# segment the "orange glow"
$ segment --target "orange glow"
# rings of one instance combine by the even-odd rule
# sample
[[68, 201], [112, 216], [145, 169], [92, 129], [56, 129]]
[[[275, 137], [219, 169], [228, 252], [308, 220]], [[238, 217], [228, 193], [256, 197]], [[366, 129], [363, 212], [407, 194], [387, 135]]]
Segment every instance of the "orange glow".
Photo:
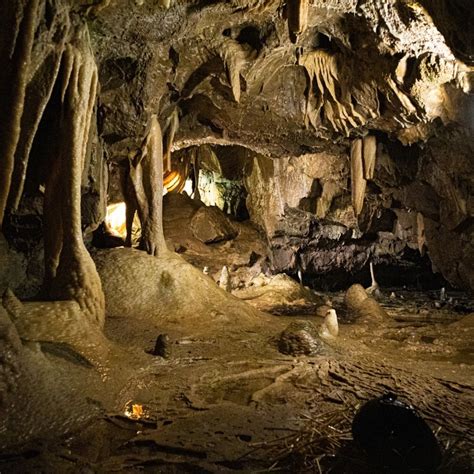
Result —
[[[108, 228], [114, 235], [124, 238], [126, 237], [126, 204], [123, 202], [107, 205], [107, 211], [105, 221]], [[182, 192], [186, 184], [186, 180], [179, 171], [173, 170], [175, 171], [165, 171], [163, 175], [163, 194], [170, 192]], [[133, 223], [132, 234], [136, 236], [141, 228], [137, 214], [135, 214]]]
[[133, 404], [132, 407], [132, 416], [138, 418], [142, 417], [144, 413], [143, 406], [139, 404]]
[[174, 192], [172, 191], [180, 192], [183, 190], [185, 183], [185, 178], [177, 171], [170, 171], [164, 173], [163, 181], [163, 185], [167, 192]]
[[108, 228], [112, 233], [120, 237], [124, 238], [126, 235], [126, 206], [124, 202], [113, 204], [107, 206], [107, 211], [105, 221]]
[[129, 418], [135, 419], [139, 419], [144, 417], [146, 416], [145, 411], [143, 405], [137, 403], [133, 403], [132, 400], [131, 400], [126, 403], [124, 411], [125, 416]]

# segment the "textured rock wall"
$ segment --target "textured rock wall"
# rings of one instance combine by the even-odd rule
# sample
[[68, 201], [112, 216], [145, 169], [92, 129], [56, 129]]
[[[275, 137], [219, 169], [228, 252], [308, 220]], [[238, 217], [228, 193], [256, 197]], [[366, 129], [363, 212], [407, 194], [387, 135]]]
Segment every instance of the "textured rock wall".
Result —
[[433, 271], [440, 272], [455, 287], [472, 287], [473, 250], [472, 201], [474, 178], [471, 160], [472, 150], [468, 136], [458, 131], [443, 130], [422, 149], [417, 146], [403, 146], [398, 142], [383, 138], [384, 143], [379, 143], [372, 179], [368, 179], [360, 215], [356, 217], [351, 197], [351, 179], [348, 153], [308, 155], [297, 158], [274, 160], [256, 155], [245, 181], [248, 191], [247, 206], [251, 217], [266, 233], [273, 249], [275, 270], [295, 272], [299, 269], [310, 274], [329, 273], [342, 270], [353, 272], [361, 269], [369, 261], [399, 265], [414, 265], [427, 254], [433, 265]]
[[[300, 2], [241, 0], [209, 2], [181, 1], [157, 4], [145, 1], [126, 6], [124, 0], [111, 0], [89, 10], [89, 21], [100, 69], [102, 134], [111, 161], [122, 161], [137, 144], [149, 112], [158, 110], [164, 131], [173, 122], [173, 150], [206, 144], [239, 146], [249, 150], [251, 165], [242, 165], [236, 155], [234, 170], [226, 179], [237, 180], [244, 168], [248, 210], [253, 221], [266, 231], [274, 247], [276, 269], [283, 269], [303, 265], [315, 272], [359, 268], [370, 258], [402, 260], [407, 252], [428, 252], [433, 264], [453, 285], [470, 286], [470, 277], [460, 262], [468, 251], [470, 210], [459, 202], [468, 199], [470, 185], [454, 170], [461, 169], [457, 164], [446, 172], [447, 159], [429, 157], [433, 151], [447, 146], [451, 138], [442, 131], [444, 125], [469, 131], [455, 161], [464, 159], [472, 142], [472, 42], [462, 31], [469, 9], [465, 0], [447, 1], [351, 0]], [[379, 145], [374, 177], [365, 176], [367, 162], [349, 158], [351, 146], [368, 134], [375, 137]], [[454, 232], [459, 248], [457, 264], [442, 254], [441, 236]], [[472, 163], [462, 167], [464, 177], [472, 174]]]
[[[250, 217], [270, 236], [279, 270], [302, 265], [315, 272], [359, 268], [370, 258], [402, 258], [406, 250], [423, 252], [426, 247], [433, 264], [453, 285], [472, 286], [469, 268], [473, 161], [467, 158], [472, 148], [473, 110], [473, 44], [465, 30], [470, 10], [467, 1], [342, 0], [299, 2], [244, 0], [204, 2], [193, 0], [163, 2], [112, 0], [74, 2], [70, 11], [68, 3], [61, 0], [39, 0], [31, 71], [27, 71], [24, 93], [28, 104], [20, 134], [9, 206], [16, 209], [23, 190], [41, 199], [42, 170], [46, 168], [55, 115], [53, 85], [59, 72], [59, 58], [69, 41], [70, 22], [86, 19], [99, 72], [100, 92], [96, 113], [98, 125], [91, 128], [82, 192], [82, 228], [92, 230], [103, 220], [106, 201], [107, 177], [104, 156], [113, 164], [127, 161], [140, 147], [149, 115], [157, 112], [164, 135], [164, 154], [207, 144], [217, 145], [216, 150], [228, 148], [219, 158], [225, 180], [238, 182], [245, 175]], [[362, 138], [374, 136], [379, 144], [374, 176], [368, 176]], [[457, 243], [453, 259], [442, 252], [447, 239]], [[14, 82], [3, 81], [3, 89]], [[362, 143], [361, 156], [355, 152]]]

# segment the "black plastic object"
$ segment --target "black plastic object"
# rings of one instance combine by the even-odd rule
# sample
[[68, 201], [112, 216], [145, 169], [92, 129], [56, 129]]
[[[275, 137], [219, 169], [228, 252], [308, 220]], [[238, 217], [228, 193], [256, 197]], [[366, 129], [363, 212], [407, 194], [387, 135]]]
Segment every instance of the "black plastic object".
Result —
[[398, 400], [396, 395], [390, 393], [370, 401], [363, 405], [354, 418], [352, 425], [352, 432], [354, 440], [368, 455], [369, 461], [385, 472], [396, 473], [433, 473], [440, 464], [442, 456], [439, 445], [433, 433], [425, 421], [421, 418], [413, 407]]

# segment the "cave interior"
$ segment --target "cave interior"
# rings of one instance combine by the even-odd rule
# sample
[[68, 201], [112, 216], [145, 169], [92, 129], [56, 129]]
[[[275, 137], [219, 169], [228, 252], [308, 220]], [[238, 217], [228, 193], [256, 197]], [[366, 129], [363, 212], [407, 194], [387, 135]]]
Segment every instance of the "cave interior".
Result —
[[470, 0], [3, 0], [0, 18], [0, 108], [0, 323], [0, 472], [197, 472], [474, 473], [474, 24]]

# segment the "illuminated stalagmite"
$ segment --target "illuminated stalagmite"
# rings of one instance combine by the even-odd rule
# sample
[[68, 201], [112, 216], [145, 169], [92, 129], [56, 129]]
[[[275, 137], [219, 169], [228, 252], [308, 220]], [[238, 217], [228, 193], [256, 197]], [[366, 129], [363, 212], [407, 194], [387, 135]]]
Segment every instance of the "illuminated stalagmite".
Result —
[[45, 257], [46, 283], [53, 299], [72, 299], [77, 301], [84, 313], [102, 325], [104, 317], [104, 300], [100, 281], [93, 262], [83, 243], [81, 225], [81, 180], [89, 133], [97, 89], [97, 71], [94, 59], [88, 47], [86, 30], [80, 29], [77, 34], [76, 43], [68, 44], [63, 55], [61, 93], [62, 102], [59, 153], [56, 158], [46, 183], [45, 202]]
[[162, 200], [163, 178], [163, 150], [161, 129], [156, 115], [152, 115], [150, 119], [147, 132], [141, 148], [136, 155], [129, 159], [129, 165], [127, 182], [124, 189], [127, 207], [127, 244], [131, 246], [131, 232], [134, 214], [137, 210], [141, 225], [141, 231], [140, 248], [152, 255], [157, 255], [166, 249], [162, 225]]
[[[81, 24], [71, 25], [66, 22], [67, 28], [61, 35], [69, 34], [69, 42], [65, 45], [60, 35], [58, 44], [53, 43], [52, 54], [45, 58], [40, 55], [32, 58], [32, 37], [37, 26], [38, 0], [10, 6], [6, 16], [18, 14], [23, 19], [16, 32], [11, 32], [15, 42], [12, 48], [16, 53], [10, 62], [5, 59], [12, 83], [8, 84], [2, 83], [2, 91], [9, 87], [14, 90], [9, 96], [2, 95], [4, 109], [12, 118], [11, 123], [13, 128], [2, 127], [0, 179], [2, 183], [0, 201], [0, 217], [3, 217], [8, 200], [14, 210], [22, 193], [31, 144], [37, 131], [39, 122], [56, 80], [56, 88], [59, 92], [59, 115], [54, 133], [57, 146], [51, 146], [47, 166], [44, 198], [45, 296], [51, 299], [76, 301], [82, 315], [89, 321], [102, 325], [104, 321], [104, 299], [100, 281], [93, 262], [83, 244], [81, 224], [81, 181], [97, 90], [97, 68], [89, 43], [88, 30]], [[34, 91], [40, 87], [34, 82], [42, 69], [41, 64], [37, 64], [43, 58], [51, 70], [41, 78], [46, 86], [42, 93]], [[34, 103], [34, 107], [25, 107], [25, 97]], [[12, 21], [6, 24], [10, 27], [16, 23]], [[2, 50], [2, 56], [9, 52]]]

